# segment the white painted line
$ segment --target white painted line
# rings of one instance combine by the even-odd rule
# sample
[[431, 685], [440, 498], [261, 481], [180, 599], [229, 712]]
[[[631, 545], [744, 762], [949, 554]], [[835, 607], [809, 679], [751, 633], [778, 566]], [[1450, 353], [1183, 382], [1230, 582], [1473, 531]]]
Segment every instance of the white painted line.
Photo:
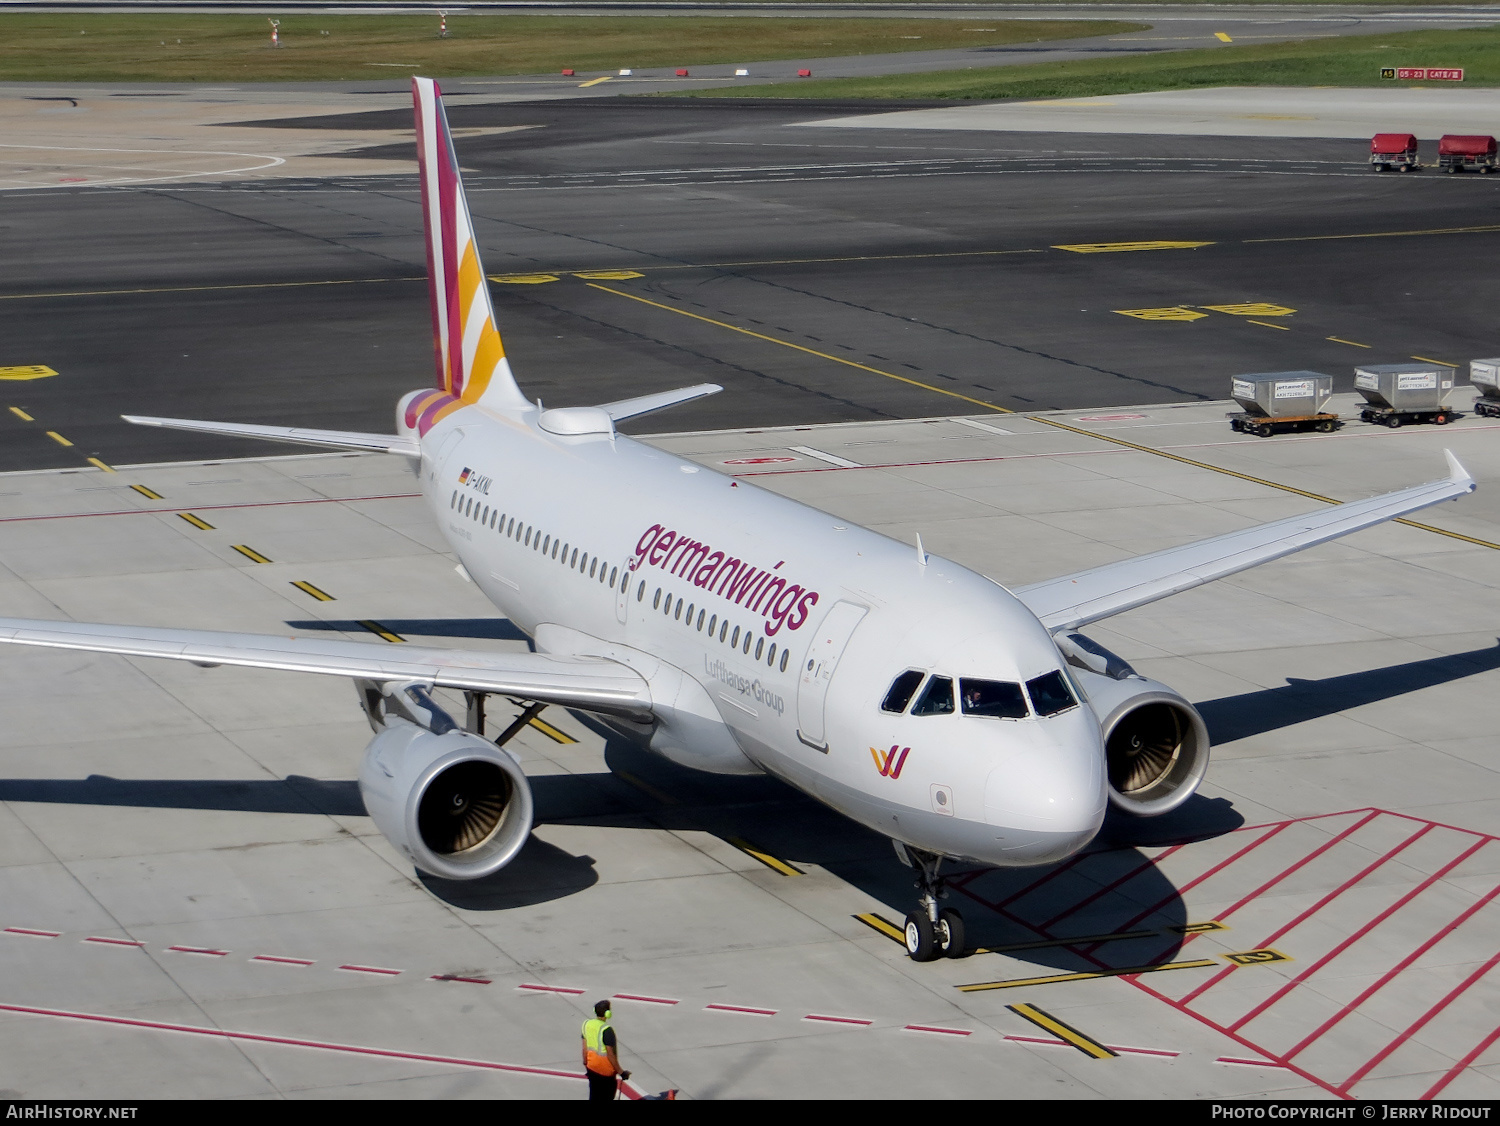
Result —
[[1000, 435], [1010, 435], [1016, 432], [976, 420], [967, 418], [955, 417], [949, 421], [976, 429]]
[[861, 464], [820, 450], [805, 446], [792, 446], [787, 448], [796, 453], [839, 467], [863, 467]]

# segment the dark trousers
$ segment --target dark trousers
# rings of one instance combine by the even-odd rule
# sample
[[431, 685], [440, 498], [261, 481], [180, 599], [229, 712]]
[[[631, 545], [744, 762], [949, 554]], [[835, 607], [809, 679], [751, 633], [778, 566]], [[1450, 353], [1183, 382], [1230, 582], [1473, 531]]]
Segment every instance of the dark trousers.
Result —
[[589, 1086], [589, 1101], [598, 1100], [614, 1101], [617, 1097], [618, 1079], [614, 1076], [608, 1076], [597, 1073], [590, 1069], [586, 1069]]

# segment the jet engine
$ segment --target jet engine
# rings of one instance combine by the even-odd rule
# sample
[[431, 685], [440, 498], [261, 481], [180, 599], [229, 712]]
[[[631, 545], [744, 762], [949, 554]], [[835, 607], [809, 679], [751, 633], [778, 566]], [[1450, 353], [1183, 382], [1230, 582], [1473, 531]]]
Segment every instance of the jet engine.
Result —
[[1055, 640], [1100, 722], [1106, 753], [1110, 802], [1117, 808], [1141, 817], [1158, 816], [1178, 807], [1195, 792], [1205, 776], [1209, 759], [1210, 743], [1206, 726], [1198, 712], [1187, 700], [1167, 686], [1139, 675], [1122, 659], [1081, 634], [1059, 635]]
[[359, 787], [367, 811], [381, 833], [419, 869], [434, 876], [455, 880], [473, 880], [493, 874], [514, 858], [530, 836], [534, 814], [533, 796], [518, 759], [481, 736], [463, 731], [417, 687], [383, 697], [370, 717], [378, 732], [367, 747], [359, 772]]

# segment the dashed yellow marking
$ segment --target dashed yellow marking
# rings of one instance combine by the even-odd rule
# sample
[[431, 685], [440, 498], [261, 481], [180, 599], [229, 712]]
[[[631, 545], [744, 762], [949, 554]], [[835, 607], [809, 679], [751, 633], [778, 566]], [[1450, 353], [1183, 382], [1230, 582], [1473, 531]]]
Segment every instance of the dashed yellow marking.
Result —
[[246, 545], [231, 545], [235, 550], [256, 563], [267, 564], [273, 561]]
[[900, 944], [904, 947], [905, 939], [904, 931], [895, 924], [876, 913], [855, 914], [853, 918], [874, 930], [878, 933]]
[[1373, 346], [1333, 336], [1329, 336], [1325, 338], [1329, 341], [1341, 343], [1352, 346], [1368, 349], [1372, 349]]
[[1207, 318], [1207, 313], [1196, 311], [1183, 306], [1127, 310], [1112, 310], [1118, 314], [1147, 321], [1165, 321], [1188, 322]]
[[335, 597], [325, 592], [308, 582], [307, 581], [292, 581], [290, 584], [319, 601], [330, 601], [335, 600]]
[[1220, 31], [1214, 33], [1215, 37], [1222, 42], [1229, 43], [1233, 41], [1231, 36], [1224, 32]]
[[739, 837], [727, 837], [725, 841], [767, 867], [787, 877], [793, 877], [805, 874], [802, 870], [763, 851], [756, 848]]
[[1188, 924], [1180, 926], [1173, 926], [1164, 928], [1168, 931], [1181, 934], [1194, 934], [1215, 932], [1231, 929], [1226, 925], [1216, 919], [1204, 922]]
[[614, 76], [605, 76], [599, 78], [593, 79], [579, 84], [578, 88], [587, 88], [609, 81]]
[[1081, 254], [1126, 252], [1174, 249], [1193, 249], [1214, 245], [1213, 241], [1141, 241], [1137, 242], [1068, 244], [1056, 245], [1052, 248]]
[[595, 271], [575, 272], [573, 276], [580, 279], [589, 280], [628, 280], [642, 277], [645, 275], [639, 271], [625, 270], [599, 270]]
[[0, 380], [19, 381], [25, 381], [39, 379], [58, 375], [57, 371], [45, 365], [22, 365], [0, 367]]
[[33, 422], [36, 420], [22, 409], [13, 406], [8, 408], [11, 413], [24, 421]]
[[1162, 971], [1213, 967], [1219, 964], [1213, 959], [1194, 960], [1096, 971], [1084, 971], [1037, 977], [967, 984], [955, 987], [964, 992], [974, 992], [1070, 982]]
[[192, 513], [186, 512], [178, 512], [178, 516], [193, 526], [201, 530], [214, 530], [214, 526], [208, 523]]
[[1458, 368], [1459, 365], [1426, 357], [1418, 356], [1413, 355], [1411, 358], [1420, 362], [1431, 363], [1451, 368]]
[[87, 457], [86, 461], [97, 468], [109, 473], [116, 473], [115, 469], [96, 457]]
[[614, 774], [623, 781], [644, 793], [660, 803], [666, 805], [681, 805], [680, 801], [630, 772], [617, 769]]
[[360, 620], [357, 624], [377, 636], [390, 643], [404, 643], [405, 639], [377, 622], [370, 620]]
[[534, 717], [529, 721], [529, 725], [556, 742], [562, 744], [572, 744], [578, 742], [573, 737], [538, 717]]
[[1313, 241], [1327, 241], [1370, 238], [1403, 237], [1465, 233], [1487, 233], [1500, 232], [1500, 224], [1468, 227], [1446, 228], [1377, 232], [1337, 235], [1280, 237], [1243, 240], [1243, 244], [1250, 244]]
[[1240, 316], [1284, 316], [1293, 314], [1297, 311], [1292, 308], [1276, 304], [1260, 302], [1253, 302], [1201, 307], [1211, 311]]
[[72, 447], [74, 443], [66, 439], [57, 432], [48, 430], [46, 434], [56, 442], [65, 447]]
[[1250, 319], [1247, 323], [1255, 324], [1259, 326], [1285, 331], [1291, 331], [1288, 326], [1274, 324], [1258, 320]]
[[1291, 961], [1290, 956], [1270, 948], [1263, 948], [1249, 951], [1226, 954], [1225, 958], [1234, 964], [1242, 966], [1273, 963]]
[[489, 280], [497, 283], [510, 284], [542, 284], [559, 281], [559, 277], [553, 274], [541, 273], [534, 273], [530, 274], [489, 275]]
[[1007, 1006], [1010, 1010], [1035, 1025], [1059, 1037], [1091, 1057], [1100, 1059], [1117, 1057], [1117, 1053], [1106, 1046], [1080, 1032], [1069, 1025], [1032, 1005], [1022, 1004]]
[[644, 298], [634, 294], [590, 282], [589, 287], [758, 339], [881, 376], [973, 404], [999, 413], [1015, 413], [1008, 408], [980, 400], [914, 379], [889, 372], [777, 338]]
[[153, 490], [148, 487], [134, 483], [131, 488], [149, 499], [159, 500], [164, 498]]

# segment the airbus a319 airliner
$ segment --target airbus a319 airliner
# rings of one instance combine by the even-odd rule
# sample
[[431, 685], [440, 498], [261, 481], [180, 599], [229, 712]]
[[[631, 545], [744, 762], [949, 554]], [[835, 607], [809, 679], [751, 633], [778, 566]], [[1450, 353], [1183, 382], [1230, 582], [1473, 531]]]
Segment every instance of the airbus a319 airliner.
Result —
[[[1111, 805], [1140, 816], [1162, 815], [1191, 797], [1205, 775], [1210, 747], [1204, 723], [1189, 701], [1075, 631], [1086, 624], [1473, 490], [1474, 482], [1449, 453], [1447, 478], [1010, 590], [959, 565], [617, 434], [617, 423], [721, 390], [709, 384], [588, 407], [541, 408], [518, 389], [502, 349], [438, 87], [418, 77], [414, 90], [437, 384], [401, 398], [394, 436], [130, 416], [133, 423], [387, 453], [410, 459], [426, 501], [465, 573], [534, 644], [534, 653], [491, 652], [143, 627], [0, 619], [0, 641], [352, 677], [374, 733], [359, 770], [360, 791], [374, 823], [418, 869], [447, 879], [482, 879], [507, 865], [528, 839], [534, 814], [528, 781], [505, 741], [547, 704], [587, 711], [675, 763], [722, 774], [769, 773], [889, 838], [918, 873], [919, 903], [905, 920], [907, 948], [918, 961], [964, 950], [962, 917], [940, 905], [943, 861], [953, 858], [999, 866], [1051, 865], [1087, 846]], [[520, 718], [494, 741], [483, 733], [483, 700], [492, 693], [528, 702]], [[469, 714], [455, 721], [429, 695], [435, 686], [465, 692]]]

